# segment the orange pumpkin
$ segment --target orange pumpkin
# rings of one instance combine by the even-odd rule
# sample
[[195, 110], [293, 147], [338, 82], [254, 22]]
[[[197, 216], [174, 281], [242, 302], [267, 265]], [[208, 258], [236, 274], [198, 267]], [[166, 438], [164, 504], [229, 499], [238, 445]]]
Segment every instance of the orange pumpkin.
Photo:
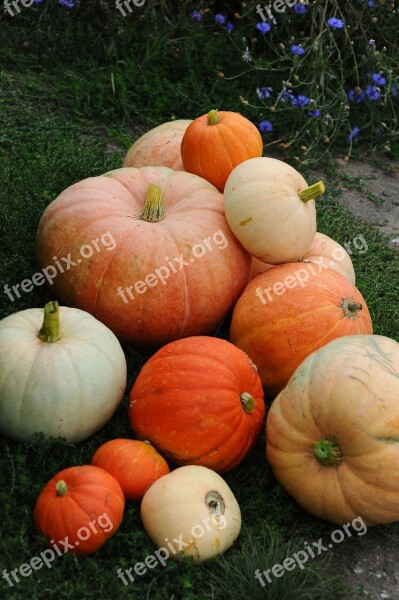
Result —
[[179, 465], [201, 465], [222, 473], [231, 469], [241, 462], [254, 445], [260, 433], [265, 409], [261, 382], [254, 364], [243, 352], [225, 340], [207, 337], [192, 337], [170, 343], [156, 352], [144, 366], [136, 380], [131, 393], [129, 414], [130, 422], [137, 437], [151, 441], [160, 452]]
[[355, 286], [342, 275], [331, 269], [309, 263], [290, 263], [274, 267], [254, 278], [247, 286], [235, 307], [232, 318], [229, 340], [247, 353], [257, 366], [261, 378], [267, 395], [273, 398], [282, 390], [297, 367], [307, 356], [333, 339], [347, 335], [372, 333], [372, 323], [365, 300]]
[[[102, 176], [86, 179], [69, 187], [47, 208], [39, 224], [37, 239], [38, 263], [43, 269], [53, 268], [56, 275], [52, 280], [51, 292], [66, 304], [89, 312], [105, 324], [123, 341], [149, 347], [160, 346], [172, 340], [191, 335], [212, 333], [230, 310], [250, 278], [251, 258], [242, 247], [229, 228], [223, 212], [223, 196], [208, 182], [194, 175], [162, 167], [121, 168]], [[66, 267], [64, 257], [69, 257], [75, 264]]]
[[130, 148], [125, 157], [123, 163], [123, 167], [163, 166], [171, 168], [175, 170], [184, 170], [181, 155], [181, 144], [183, 136], [188, 126], [192, 121], [182, 119], [164, 123], [152, 129], [139, 138]]
[[[36, 529], [50, 540], [51, 545], [56, 546], [62, 553], [70, 551], [80, 554], [90, 554], [102, 546], [118, 529], [122, 521], [125, 504], [123, 492], [117, 480], [104, 470], [94, 466], [87, 465], [64, 469], [60, 472], [47, 483], [38, 497], [34, 511], [34, 518]], [[67, 540], [69, 547], [58, 543]]]
[[[324, 234], [317, 232], [313, 241], [309, 249], [297, 262], [310, 262], [322, 265], [335, 270], [345, 276], [350, 281], [355, 285], [355, 273], [351, 259], [347, 251], [333, 239]], [[251, 277], [252, 278], [274, 266], [263, 262], [253, 257]]]
[[387, 523], [399, 520], [399, 480], [398, 475], [399, 453], [398, 439], [399, 429], [399, 343], [386, 337], [374, 335], [353, 335], [334, 340], [308, 357], [295, 372], [285, 388], [273, 402], [267, 418], [267, 457], [278, 480], [302, 507], [318, 517], [342, 525], [360, 516], [368, 525]]
[[166, 462], [163, 458], [149, 442], [145, 442], [128, 439], [115, 439], [105, 443], [97, 449], [92, 459], [92, 464], [105, 470], [115, 477], [120, 484], [127, 500], [139, 501], [146, 491], [157, 479], [170, 472], [170, 470]]
[[228, 177], [234, 168], [241, 163], [249, 159], [262, 156], [263, 144], [259, 130], [247, 119], [238, 113], [226, 111], [211, 110], [209, 113], [194, 120], [188, 127], [183, 137], [181, 148], [182, 162], [186, 171], [196, 174], [206, 179], [214, 185], [222, 192]]

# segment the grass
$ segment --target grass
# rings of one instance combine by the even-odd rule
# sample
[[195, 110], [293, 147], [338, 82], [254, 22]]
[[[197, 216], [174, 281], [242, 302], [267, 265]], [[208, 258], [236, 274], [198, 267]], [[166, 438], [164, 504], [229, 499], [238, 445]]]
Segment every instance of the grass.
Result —
[[[166, 84], [166, 72], [161, 69], [154, 86], [148, 84], [148, 73], [143, 71], [135, 98], [129, 97], [126, 105], [141, 119], [134, 130], [127, 130], [123, 118], [116, 119], [112, 95], [100, 88], [106, 77], [98, 79], [98, 71], [90, 71], [90, 56], [82, 72], [83, 59], [73, 59], [57, 73], [54, 65], [60, 65], [61, 55], [52, 57], [44, 50], [35, 49], [32, 69], [24, 46], [17, 47], [15, 39], [24, 40], [21, 31], [1, 48], [0, 54], [10, 58], [0, 78], [0, 280], [12, 285], [32, 276], [37, 270], [35, 259], [35, 234], [39, 220], [45, 208], [63, 189], [79, 180], [120, 166], [124, 150], [152, 119], [150, 107], [154, 104], [156, 118], [170, 119], [174, 98], [181, 96], [177, 118], [190, 116], [182, 108], [192, 82], [191, 75], [181, 76], [180, 88], [176, 90]], [[117, 568], [129, 568], [155, 550], [142, 528], [137, 505], [128, 504], [120, 531], [92, 557], [62, 556], [55, 561], [51, 569], [43, 568], [11, 587], [0, 578], [0, 588], [9, 600], [30, 597], [38, 600], [45, 597], [67, 600], [116, 597], [145, 600], [240, 599], [244, 597], [289, 600], [308, 600], [341, 598], [344, 588], [318, 559], [262, 588], [254, 579], [254, 569], [266, 570], [302, 546], [303, 542], [329, 536], [334, 527], [318, 520], [301, 510], [276, 482], [266, 461], [263, 435], [251, 456], [225, 477], [240, 505], [245, 528], [235, 546], [224, 556], [198, 567], [187, 561], [180, 563], [169, 562], [125, 587], [116, 576]], [[126, 346], [129, 377], [126, 395], [117, 413], [104, 429], [81, 445], [63, 444], [56, 441], [39, 446], [27, 446], [0, 438], [1, 507], [0, 538], [1, 571], [5, 568], [10, 571], [45, 550], [45, 542], [34, 530], [32, 518], [35, 501], [44, 484], [57, 472], [66, 467], [88, 463], [96, 448], [105, 441], [117, 437], [132, 437], [127, 418], [128, 393], [141, 367], [150, 355]], [[369, 247], [365, 253], [356, 252], [352, 255], [359, 287], [366, 299], [373, 318], [376, 333], [399, 339], [399, 324], [397, 318], [399, 277], [397, 253], [387, 247], [385, 238], [372, 226], [349, 215], [337, 202], [338, 189], [332, 176], [326, 178], [326, 187], [332, 191], [320, 202], [318, 216], [319, 230], [344, 243], [363, 235]], [[0, 293], [0, 319], [15, 311], [44, 305], [51, 297], [51, 291], [37, 286], [32, 292], [11, 303], [5, 294]], [[219, 83], [216, 77], [213, 82], [202, 79], [197, 89], [191, 90], [190, 109], [202, 109], [209, 100], [202, 95], [209, 92], [216, 99]], [[397, 526], [381, 527], [381, 540], [392, 535]], [[159, 49], [147, 45], [146, 52], [155, 63]], [[226, 337], [229, 328], [226, 322], [218, 334]], [[219, 90], [219, 98], [228, 101]]]

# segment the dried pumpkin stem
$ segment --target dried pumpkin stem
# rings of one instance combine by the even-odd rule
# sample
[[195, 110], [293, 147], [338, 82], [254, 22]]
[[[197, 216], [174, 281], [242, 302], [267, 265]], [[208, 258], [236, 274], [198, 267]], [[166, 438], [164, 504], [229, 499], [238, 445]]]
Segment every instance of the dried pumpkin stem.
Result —
[[315, 199], [322, 195], [325, 191], [324, 182], [320, 181], [298, 192], [300, 198], [303, 202], [307, 202]]
[[214, 125], [218, 123], [220, 119], [219, 120], [218, 110], [216, 109], [214, 109], [208, 112], [207, 119], [208, 125]]
[[241, 392], [240, 398], [241, 404], [245, 412], [249, 413], [253, 411], [255, 409], [256, 405], [255, 401], [252, 395], [247, 392], [243, 392], [242, 394]]
[[68, 490], [68, 488], [64, 480], [60, 480], [56, 485], [55, 487], [56, 487], [57, 496], [63, 496]]
[[357, 302], [350, 298], [346, 298], [345, 300], [344, 298], [340, 307], [343, 311], [346, 318], [353, 319], [357, 318], [358, 312], [362, 310], [362, 304]]
[[340, 448], [337, 443], [329, 440], [320, 440], [314, 445], [313, 449], [313, 453], [316, 458], [322, 465], [327, 466], [338, 466], [342, 461], [342, 454]]
[[139, 216], [140, 219], [150, 222], [158, 222], [165, 218], [166, 214], [164, 206], [162, 202], [162, 193], [160, 188], [150, 183], [148, 187], [146, 199], [144, 207]]
[[42, 326], [37, 336], [44, 342], [56, 342], [62, 337], [60, 323], [59, 305], [57, 301], [51, 301], [46, 304], [44, 308], [44, 317]]

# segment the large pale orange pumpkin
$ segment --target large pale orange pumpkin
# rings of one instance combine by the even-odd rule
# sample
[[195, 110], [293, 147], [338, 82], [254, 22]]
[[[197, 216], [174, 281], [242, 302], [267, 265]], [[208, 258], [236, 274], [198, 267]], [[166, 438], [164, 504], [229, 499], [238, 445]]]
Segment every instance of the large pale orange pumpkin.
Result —
[[255, 157], [261, 157], [263, 150], [263, 142], [259, 131], [254, 124], [237, 112], [211, 110], [210, 112], [194, 120], [187, 129], [183, 137], [181, 148], [182, 161], [185, 170], [205, 178], [223, 192], [226, 181], [233, 169], [242, 162]]
[[[230, 231], [223, 213], [223, 197], [211, 184], [197, 176], [163, 167], [121, 168], [102, 176], [89, 178], [69, 187], [47, 208], [40, 222], [37, 235], [37, 254], [40, 268], [52, 267], [55, 273], [51, 287], [52, 292], [66, 304], [86, 310], [108, 326], [121, 340], [150, 347], [162, 345], [174, 339], [192, 335], [212, 333], [232, 307], [250, 278], [251, 258]], [[65, 264], [65, 258], [71, 259], [74, 264]]]
[[139, 138], [129, 149], [123, 161], [123, 167], [164, 166], [180, 171], [184, 169], [181, 156], [181, 144], [183, 136], [188, 126], [193, 120], [184, 120], [182, 119], [164, 123], [152, 129]]
[[130, 398], [129, 419], [137, 437], [148, 440], [165, 456], [179, 465], [200, 464], [221, 473], [231, 469], [244, 459], [255, 443], [260, 433], [265, 409], [261, 382], [255, 366], [244, 352], [222, 339], [199, 336], [173, 342], [158, 350], [143, 367], [133, 387]]
[[347, 335], [372, 333], [372, 325], [370, 315], [364, 299], [355, 286], [342, 275], [331, 269], [309, 263], [289, 263], [274, 267], [254, 278], [247, 286], [235, 307], [231, 321], [230, 339], [233, 343], [246, 352], [257, 366], [266, 392], [269, 397], [275, 397], [287, 383], [293, 372], [307, 356], [333, 339]]
[[368, 525], [387, 523], [399, 520], [399, 343], [384, 336], [356, 335], [336, 339], [308, 357], [295, 372], [285, 388], [273, 402], [267, 418], [267, 457], [278, 480], [303, 508], [320, 518], [342, 525], [360, 516]]
[[[311, 262], [316, 264], [320, 264], [326, 267], [331, 268], [345, 276], [350, 281], [355, 285], [355, 273], [351, 259], [347, 251], [336, 241], [324, 234], [317, 232], [313, 241], [309, 249], [302, 257], [298, 257], [298, 262]], [[252, 278], [274, 266], [263, 262], [253, 257], [251, 277]]]

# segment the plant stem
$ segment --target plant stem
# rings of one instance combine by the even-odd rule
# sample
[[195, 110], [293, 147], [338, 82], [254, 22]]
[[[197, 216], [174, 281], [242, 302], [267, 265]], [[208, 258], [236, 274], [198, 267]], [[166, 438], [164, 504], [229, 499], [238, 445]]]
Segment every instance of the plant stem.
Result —
[[140, 219], [150, 222], [158, 222], [165, 218], [166, 214], [165, 209], [162, 202], [162, 193], [160, 188], [150, 183], [148, 187], [145, 205], [139, 216]]
[[68, 490], [68, 488], [64, 480], [60, 480], [56, 485], [55, 487], [56, 487], [57, 496], [64, 496], [65, 494]]
[[325, 193], [325, 187], [323, 182], [320, 181], [300, 191], [298, 194], [300, 198], [303, 202], [307, 202], [313, 200]]
[[58, 341], [62, 337], [60, 325], [59, 305], [57, 301], [51, 301], [46, 304], [44, 308], [44, 317], [42, 327], [38, 333], [38, 337], [44, 342], [54, 342]]
[[241, 404], [245, 411], [245, 412], [249, 413], [253, 411], [255, 409], [256, 405], [255, 401], [252, 395], [247, 392], [243, 392], [242, 394], [241, 392], [240, 398]]
[[220, 119], [219, 118], [217, 109], [214, 109], [208, 112], [208, 125], [214, 125], [218, 123]]
[[327, 466], [338, 466], [341, 462], [343, 457], [340, 449], [337, 443], [329, 440], [320, 440], [315, 444], [313, 449], [313, 453], [316, 458], [322, 465]]

